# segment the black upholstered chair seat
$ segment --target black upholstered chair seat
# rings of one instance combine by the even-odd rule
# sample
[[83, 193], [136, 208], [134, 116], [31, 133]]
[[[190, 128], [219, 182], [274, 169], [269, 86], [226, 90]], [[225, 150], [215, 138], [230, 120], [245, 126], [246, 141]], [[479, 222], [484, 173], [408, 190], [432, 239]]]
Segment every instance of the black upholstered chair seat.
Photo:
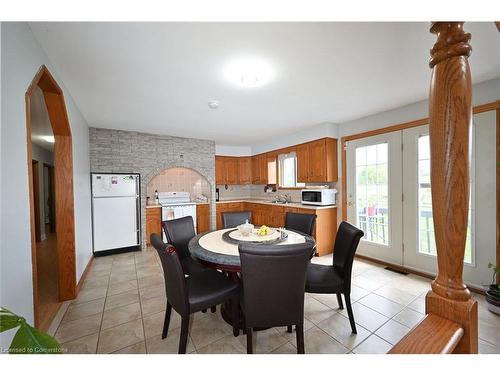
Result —
[[[232, 301], [233, 333], [236, 337], [239, 333], [238, 321], [239, 317], [238, 305], [239, 293], [239, 285], [237, 281], [229, 279], [223, 274], [211, 269], [206, 269], [200, 272], [194, 272], [187, 276], [176, 248], [169, 244], [163, 242], [162, 237], [158, 234], [152, 234], [150, 238], [152, 244], [158, 252], [164, 273], [167, 302], [161, 339], [167, 338], [172, 308], [181, 316], [181, 333], [179, 341], [179, 354], [185, 353], [188, 339], [190, 315], [228, 300]], [[184, 257], [184, 262], [191, 257]]]
[[307, 291], [313, 293], [338, 293], [343, 291], [344, 287], [344, 281], [342, 277], [339, 273], [334, 267], [310, 263], [308, 267], [307, 273], [306, 288]]
[[328, 293], [337, 295], [338, 304], [340, 309], [343, 309], [342, 293], [344, 296], [351, 328], [353, 333], [357, 333], [350, 297], [351, 287], [351, 277], [352, 267], [356, 250], [360, 240], [364, 233], [354, 226], [347, 222], [343, 221], [339, 226], [336, 237], [333, 254], [332, 265], [320, 265], [310, 263], [308, 267], [305, 288], [306, 292], [315, 293]]
[[188, 294], [189, 308], [191, 312], [196, 312], [224, 302], [232, 296], [238, 293], [239, 286], [236, 281], [231, 280], [223, 274], [214, 270], [208, 269], [205, 271], [191, 274], [186, 280]]
[[242, 290], [240, 291], [241, 301], [247, 337], [247, 353], [253, 353], [253, 347], [252, 332], [254, 328], [265, 327], [278, 327], [287, 326], [289, 332], [292, 332], [292, 326], [296, 325], [297, 345], [297, 353], [304, 353], [304, 299], [306, 272], [314, 244], [306, 242], [306, 243], [276, 246], [272, 245], [239, 244], [238, 248], [240, 253]]

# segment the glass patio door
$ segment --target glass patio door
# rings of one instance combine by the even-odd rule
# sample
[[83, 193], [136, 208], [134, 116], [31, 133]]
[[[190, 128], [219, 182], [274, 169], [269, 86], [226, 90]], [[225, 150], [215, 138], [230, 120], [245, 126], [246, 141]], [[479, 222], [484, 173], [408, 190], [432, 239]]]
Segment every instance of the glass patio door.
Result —
[[[496, 179], [495, 172], [496, 132], [494, 111], [474, 115], [470, 144], [470, 184], [469, 217], [464, 260], [464, 281], [479, 287], [483, 284], [489, 282], [488, 262], [495, 262], [496, 225], [495, 190]], [[433, 274], [437, 271], [436, 249], [432, 213], [430, 165], [429, 130], [427, 125], [403, 130], [403, 154], [403, 220], [404, 226], [403, 233], [404, 245], [403, 266]]]
[[363, 230], [365, 234], [356, 253], [396, 264], [402, 264], [402, 211], [401, 198], [402, 194], [401, 159], [401, 132], [394, 132], [347, 142], [347, 220]]

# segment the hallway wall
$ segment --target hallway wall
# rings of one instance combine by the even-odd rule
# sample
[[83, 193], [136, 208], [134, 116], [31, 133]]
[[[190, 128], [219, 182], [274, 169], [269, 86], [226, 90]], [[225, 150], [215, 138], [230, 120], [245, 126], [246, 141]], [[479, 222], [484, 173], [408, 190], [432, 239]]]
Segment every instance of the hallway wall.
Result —
[[[1, 160], [2, 178], [1, 185], [0, 290], [0, 304], [25, 317], [29, 322], [33, 324], [33, 299], [29, 200], [26, 138], [25, 92], [42, 64], [46, 65], [63, 89], [73, 139], [74, 195], [77, 279], [79, 279], [92, 254], [91, 243], [90, 199], [88, 125], [48, 59], [26, 23], [8, 23], [2, 22], [1, 27]], [[0, 335], [0, 346], [5, 346], [13, 338], [10, 331]]]

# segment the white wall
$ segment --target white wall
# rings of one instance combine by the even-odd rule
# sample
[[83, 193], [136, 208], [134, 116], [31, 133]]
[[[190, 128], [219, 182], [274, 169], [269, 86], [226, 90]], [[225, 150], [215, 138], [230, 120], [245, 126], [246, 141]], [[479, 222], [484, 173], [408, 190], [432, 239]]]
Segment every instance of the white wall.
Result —
[[[46, 65], [63, 89], [73, 137], [73, 155], [77, 274], [79, 279], [91, 256], [91, 238], [88, 125], [55, 71], [26, 23], [1, 23], [1, 107], [1, 170], [2, 177], [1, 184], [1, 249], [0, 304], [26, 317], [29, 322], [33, 322], [31, 247], [26, 139], [25, 92], [42, 63]], [[0, 335], [2, 346], [10, 339], [9, 335]]]
[[226, 145], [216, 144], [215, 147], [215, 151], [216, 155], [231, 156], [250, 156], [252, 155], [252, 151], [250, 146], [236, 146]]
[[[412, 104], [351, 121], [339, 124], [338, 127], [338, 135], [339, 139], [344, 136], [356, 134], [372, 130], [386, 127], [428, 117], [428, 100], [424, 100]], [[473, 106], [479, 105], [495, 101], [500, 99], [500, 78], [498, 78], [473, 85]], [[339, 176], [337, 187], [339, 200], [338, 205], [339, 209], [338, 220], [341, 221], [342, 204], [341, 199], [342, 194], [341, 157], [341, 149], [339, 144], [338, 166]]]
[[[412, 104], [351, 121], [339, 124], [338, 128], [339, 132], [339, 137], [355, 134], [367, 131], [386, 127], [423, 118], [428, 117], [428, 100], [424, 100]], [[500, 99], [500, 78], [486, 81], [473, 86], [473, 106], [480, 105]]]
[[305, 127], [298, 131], [293, 133], [287, 132], [278, 137], [273, 137], [268, 141], [258, 143], [251, 146], [252, 151], [252, 155], [254, 155], [265, 152], [294, 145], [326, 137], [338, 138], [338, 125], [331, 123], [323, 123], [317, 125]]

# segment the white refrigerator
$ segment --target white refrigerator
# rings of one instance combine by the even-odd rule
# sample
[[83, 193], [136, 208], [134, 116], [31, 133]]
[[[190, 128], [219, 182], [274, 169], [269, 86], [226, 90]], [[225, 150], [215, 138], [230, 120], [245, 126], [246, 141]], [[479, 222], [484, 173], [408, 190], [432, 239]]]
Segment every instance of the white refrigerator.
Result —
[[92, 213], [93, 235], [93, 250], [96, 255], [103, 255], [103, 252], [128, 248], [139, 247], [140, 243], [140, 203], [139, 194], [140, 178], [138, 174], [115, 174], [91, 173], [92, 195]]

